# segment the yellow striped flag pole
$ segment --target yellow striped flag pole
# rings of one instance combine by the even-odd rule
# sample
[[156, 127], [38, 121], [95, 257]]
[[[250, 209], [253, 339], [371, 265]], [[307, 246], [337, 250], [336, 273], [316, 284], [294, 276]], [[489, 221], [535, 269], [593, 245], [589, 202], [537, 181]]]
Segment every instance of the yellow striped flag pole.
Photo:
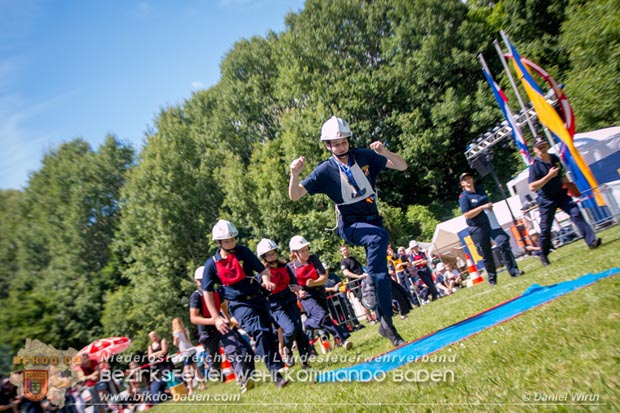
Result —
[[572, 137], [566, 128], [563, 121], [553, 107], [548, 103], [540, 89], [524, 66], [516, 49], [509, 40], [505, 33], [502, 30], [500, 33], [507, 47], [510, 51], [513, 57], [512, 62], [517, 75], [523, 86], [538, 115], [539, 121], [555, 134], [565, 144], [580, 170], [592, 188], [598, 206], [605, 206], [606, 204], [598, 188], [598, 184], [589, 167], [585, 162], [574, 144]]

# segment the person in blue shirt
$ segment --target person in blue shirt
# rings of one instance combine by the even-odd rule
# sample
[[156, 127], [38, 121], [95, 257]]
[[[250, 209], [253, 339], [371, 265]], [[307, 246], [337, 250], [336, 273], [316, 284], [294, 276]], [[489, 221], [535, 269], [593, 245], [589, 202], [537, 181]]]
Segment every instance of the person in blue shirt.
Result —
[[395, 346], [406, 344], [392, 323], [391, 279], [388, 273], [387, 259], [385, 254], [389, 241], [389, 233], [384, 229], [378, 209], [375, 188], [377, 176], [385, 167], [402, 171], [406, 170], [408, 164], [401, 156], [386, 149], [382, 142], [377, 141], [370, 143], [370, 149], [350, 147], [351, 130], [347, 122], [340, 118], [333, 116], [322, 125], [321, 140], [332, 156], [321, 163], [300, 183], [300, 174], [305, 164], [304, 155], [294, 160], [290, 166], [289, 196], [294, 202], [307, 194], [324, 194], [337, 204], [338, 220], [337, 232], [344, 241], [353, 245], [364, 246], [367, 254], [367, 269], [376, 286], [378, 307], [377, 313], [381, 320], [378, 332]]
[[282, 354], [285, 364], [290, 367], [294, 365], [294, 359], [292, 349], [292, 345], [296, 342], [303, 369], [308, 369], [308, 360], [312, 352], [311, 346], [308, 339], [303, 330], [303, 325], [301, 319], [301, 314], [295, 292], [301, 289], [294, 274], [287, 264], [279, 255], [279, 246], [272, 240], [264, 238], [257, 244], [257, 255], [261, 260], [270, 273], [270, 279], [275, 285], [268, 298], [273, 322], [282, 330], [283, 346]]
[[548, 154], [549, 144], [543, 136], [536, 136], [534, 143], [534, 150], [536, 157], [529, 169], [529, 189], [538, 194], [537, 202], [539, 207], [541, 232], [539, 240], [539, 246], [541, 250], [539, 254], [543, 266], [549, 265], [548, 255], [552, 245], [551, 236], [552, 223], [558, 207], [568, 214], [573, 222], [577, 227], [587, 245], [592, 249], [596, 248], [602, 244], [601, 238], [597, 238], [593, 230], [583, 217], [577, 205], [567, 193], [564, 185], [568, 180], [562, 173], [562, 166], [558, 157], [554, 154]]
[[[484, 266], [488, 274], [488, 282], [492, 285], [496, 285], [497, 281], [496, 268], [492, 253], [491, 238], [495, 243], [500, 253], [501, 259], [510, 275], [514, 277], [524, 274], [518, 267], [511, 249], [509, 237], [497, 221], [492, 211], [493, 205], [483, 188], [475, 186], [473, 177], [470, 173], [466, 172], [460, 175], [459, 180], [463, 190], [459, 197], [459, 206], [466, 220], [471, 238], [484, 262]], [[491, 225], [491, 220], [495, 221], [495, 225]]]
[[294, 257], [287, 265], [294, 275], [301, 289], [298, 293], [300, 302], [307, 316], [304, 325], [308, 334], [313, 335], [316, 330], [325, 330], [333, 336], [337, 344], [349, 351], [354, 344], [349, 340], [350, 333], [344, 328], [334, 322], [330, 316], [327, 301], [326, 291], [324, 286], [329, 278], [326, 270], [317, 256], [310, 253], [310, 244], [303, 236], [295, 235], [289, 242], [289, 248]]
[[[254, 382], [251, 378], [255, 370], [254, 353], [250, 347], [235, 329], [231, 329], [227, 334], [223, 335], [215, 328], [214, 323], [215, 318], [209, 313], [204, 297], [204, 292], [201, 287], [204, 270], [204, 265], [195, 269], [194, 278], [197, 289], [190, 296], [189, 302], [190, 314], [190, 321], [198, 327], [199, 341], [205, 350], [205, 360], [211, 375], [216, 371], [223, 381], [225, 379], [221, 369], [221, 363], [222, 359], [219, 355], [219, 349], [222, 348], [226, 357], [232, 366], [242, 392], [249, 390], [254, 386]], [[215, 290], [213, 294], [216, 309], [220, 309], [225, 303], [221, 303], [219, 292]], [[204, 382], [201, 389], [204, 389]]]
[[[284, 365], [278, 350], [277, 340], [272, 331], [272, 321], [269, 309], [269, 305], [261, 290], [263, 288], [270, 292], [275, 288], [275, 284], [270, 280], [270, 273], [252, 251], [245, 246], [237, 244], [236, 239], [238, 231], [231, 222], [220, 219], [212, 229], [212, 239], [217, 242], [219, 247], [214, 256], [208, 259], [204, 265], [204, 273], [201, 286], [204, 291], [204, 296], [208, 311], [214, 316], [214, 324], [217, 330], [223, 335], [228, 334], [231, 329], [230, 321], [217, 309], [214, 293], [217, 284], [222, 286], [224, 298], [228, 303], [229, 311], [247, 333], [254, 338], [256, 345], [256, 353], [265, 363], [272, 376], [277, 388], [282, 388], [289, 383], [280, 373]], [[261, 276], [261, 281], [253, 274], [257, 273]]]

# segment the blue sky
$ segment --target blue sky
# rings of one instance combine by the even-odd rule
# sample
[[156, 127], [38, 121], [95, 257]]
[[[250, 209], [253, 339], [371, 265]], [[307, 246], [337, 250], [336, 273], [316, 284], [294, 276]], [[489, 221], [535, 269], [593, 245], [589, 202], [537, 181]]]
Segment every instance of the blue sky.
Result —
[[82, 137], [96, 150], [109, 132], [140, 150], [144, 142], [144, 135], [162, 107], [179, 104], [190, 97], [193, 91], [212, 86], [220, 79], [219, 66], [222, 59], [236, 41], [256, 35], [265, 36], [269, 30], [280, 32], [284, 30], [284, 16], [289, 12], [298, 12], [303, 8], [304, 0], [148, 0], [144, 1], [118, 0], [0, 0], [0, 189], [23, 189], [27, 184], [29, 173], [40, 169], [43, 155], [48, 151], [73, 138]]

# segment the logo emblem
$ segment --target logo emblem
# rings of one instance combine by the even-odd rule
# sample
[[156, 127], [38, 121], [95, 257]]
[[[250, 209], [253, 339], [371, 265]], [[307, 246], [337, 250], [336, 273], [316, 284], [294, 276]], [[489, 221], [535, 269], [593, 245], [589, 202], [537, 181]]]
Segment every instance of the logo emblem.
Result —
[[40, 401], [46, 397], [48, 390], [48, 370], [23, 370], [23, 393], [26, 398], [32, 401]]

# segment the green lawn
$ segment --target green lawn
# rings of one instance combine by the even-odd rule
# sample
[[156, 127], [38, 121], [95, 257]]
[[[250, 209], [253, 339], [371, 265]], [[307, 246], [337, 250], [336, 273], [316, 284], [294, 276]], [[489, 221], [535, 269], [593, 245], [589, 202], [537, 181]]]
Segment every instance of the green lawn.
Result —
[[[233, 402], [217, 402], [212, 399], [239, 394], [238, 387], [232, 384], [211, 384], [201, 395], [212, 400], [190, 403], [168, 402], [157, 407], [154, 411], [193, 413], [209, 411], [310, 411], [314, 412], [355, 411], [620, 411], [620, 276], [614, 276], [573, 292], [438, 352], [430, 359], [405, 365], [379, 382], [319, 384], [297, 381], [278, 392], [272, 383], [262, 383]], [[519, 261], [520, 268], [527, 272], [524, 276], [514, 279], [501, 271], [497, 287], [480, 284], [413, 311], [405, 321], [395, 317], [395, 323], [405, 339], [410, 341], [438, 330], [523, 293], [532, 283], [547, 285], [620, 266], [620, 227], [616, 226], [599, 233], [604, 241], [599, 249], [590, 251], [581, 240], [562, 247], [550, 255], [552, 265], [543, 268], [537, 258], [529, 257]], [[339, 349], [329, 354], [335, 356], [369, 358], [391, 349], [390, 343], [376, 334], [376, 327], [369, 326], [351, 336], [356, 346], [349, 352]], [[329, 370], [354, 363], [332, 361], [312, 363], [315, 370]], [[300, 367], [294, 366], [291, 372], [294, 378]]]

